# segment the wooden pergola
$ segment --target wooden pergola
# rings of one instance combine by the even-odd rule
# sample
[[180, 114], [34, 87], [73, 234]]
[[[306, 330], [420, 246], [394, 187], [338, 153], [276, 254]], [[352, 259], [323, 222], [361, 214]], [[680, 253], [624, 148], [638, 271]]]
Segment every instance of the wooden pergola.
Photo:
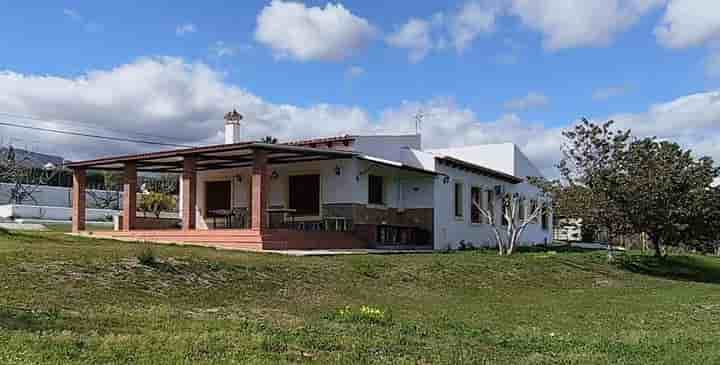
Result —
[[259, 231], [267, 227], [268, 222], [266, 217], [268, 190], [268, 164], [284, 164], [311, 161], [355, 158], [359, 156], [356, 152], [294, 146], [290, 145], [249, 142], [245, 143], [228, 144], [104, 158], [69, 163], [65, 166], [73, 170], [72, 211], [72, 230], [77, 233], [86, 230], [86, 170], [122, 171], [124, 196], [122, 230], [130, 231], [135, 229], [137, 208], [136, 203], [138, 172], [181, 173], [182, 215], [182, 227], [184, 231], [195, 230], [196, 224], [197, 172], [202, 171], [246, 167], [252, 167], [251, 230]]

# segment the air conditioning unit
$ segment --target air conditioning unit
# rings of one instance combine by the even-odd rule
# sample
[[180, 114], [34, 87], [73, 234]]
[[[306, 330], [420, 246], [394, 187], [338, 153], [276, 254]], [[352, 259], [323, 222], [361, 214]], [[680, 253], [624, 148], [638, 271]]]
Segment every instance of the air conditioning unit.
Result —
[[505, 189], [504, 185], [495, 185], [494, 188], [495, 194], [496, 196], [500, 196], [505, 194]]

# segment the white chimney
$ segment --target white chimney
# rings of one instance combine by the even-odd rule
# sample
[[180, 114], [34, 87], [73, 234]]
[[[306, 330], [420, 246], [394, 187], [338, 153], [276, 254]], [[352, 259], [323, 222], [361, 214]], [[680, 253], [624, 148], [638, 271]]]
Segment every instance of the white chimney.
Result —
[[235, 110], [224, 115], [225, 125], [225, 144], [230, 144], [239, 143], [241, 138], [240, 133], [240, 122], [244, 117]]

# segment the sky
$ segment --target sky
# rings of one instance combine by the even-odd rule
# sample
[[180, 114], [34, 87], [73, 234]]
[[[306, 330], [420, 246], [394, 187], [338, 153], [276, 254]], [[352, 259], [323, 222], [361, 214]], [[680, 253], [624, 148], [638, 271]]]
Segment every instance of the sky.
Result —
[[[83, 133], [188, 145], [222, 143], [223, 113], [236, 108], [244, 117], [243, 134], [248, 140], [271, 135], [283, 140], [353, 133], [414, 133], [416, 114], [422, 113], [421, 131], [425, 148], [515, 142], [548, 177], [557, 175], [554, 165], [560, 157], [561, 132], [585, 117], [597, 122], [614, 119], [618, 127], [632, 129], [636, 135], [671, 139], [700, 154], [720, 159], [720, 0], [582, 0], [338, 1], [128, 1], [113, 3], [90, 1], [0, 1], [0, 122]], [[77, 159], [161, 149], [165, 147], [54, 134], [0, 125], [0, 142]]]

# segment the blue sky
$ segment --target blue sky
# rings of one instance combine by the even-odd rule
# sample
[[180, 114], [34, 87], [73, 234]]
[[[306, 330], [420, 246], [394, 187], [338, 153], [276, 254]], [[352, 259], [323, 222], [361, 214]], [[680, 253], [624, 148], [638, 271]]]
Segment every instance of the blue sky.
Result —
[[[217, 141], [217, 130], [210, 121], [221, 118], [220, 110], [243, 106], [251, 117], [248, 134], [276, 134], [284, 138], [306, 137], [308, 133], [327, 134], [368, 129], [399, 130], [411, 125], [412, 110], [429, 110], [426, 140], [433, 146], [513, 141], [528, 149], [538, 165], [547, 169], [557, 155], [558, 131], [584, 116], [601, 120], [614, 116], [643, 133], [673, 137], [705, 154], [718, 156], [720, 109], [714, 96], [720, 83], [720, 16], [692, 17], [720, 11], [720, 6], [712, 0], [550, 0], [541, 3], [527, 0], [398, 1], [382, 2], [349, 0], [328, 4], [322, 1], [289, 2], [247, 1], [230, 2], [128, 1], [112, 4], [93, 1], [38, 1], [6, 2], [0, 15], [0, 73], [0, 90], [9, 96], [0, 98], [0, 112], [64, 121], [81, 121], [96, 128], [164, 135], [197, 143]], [[39, 134], [27, 140], [39, 150], [48, 139], [62, 146], [65, 154], [81, 157], [139, 149], [136, 145], [81, 149], [74, 141]], [[126, 107], [137, 125], [124, 122], [120, 115]], [[226, 105], [187, 107], [201, 100]], [[107, 98], [98, 101], [89, 89], [107, 92]], [[137, 79], [117, 70], [125, 66], [139, 75]], [[184, 111], [157, 113], [157, 105]], [[533, 145], [533, 136], [546, 138], [542, 146]], [[133, 91], [143, 96], [140, 102], [132, 100]], [[695, 110], [675, 109], [691, 103]], [[2, 129], [6, 137], [19, 132]], [[209, 132], [197, 134], [198, 124]], [[455, 138], [454, 133], [477, 137]], [[98, 71], [107, 77], [93, 79]], [[66, 83], [55, 90], [53, 82]], [[675, 114], [662, 114], [668, 108]]]

